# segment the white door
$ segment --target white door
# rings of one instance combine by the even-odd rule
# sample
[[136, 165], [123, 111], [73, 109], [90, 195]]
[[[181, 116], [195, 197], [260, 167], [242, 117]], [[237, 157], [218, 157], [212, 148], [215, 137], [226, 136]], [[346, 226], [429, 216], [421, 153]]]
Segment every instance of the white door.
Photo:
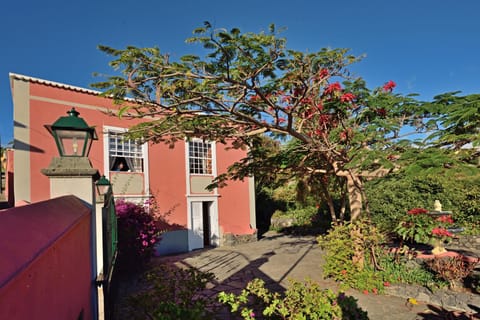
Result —
[[189, 238], [189, 250], [199, 249], [204, 247], [204, 241], [203, 218], [203, 201], [192, 201], [191, 204], [191, 230]]

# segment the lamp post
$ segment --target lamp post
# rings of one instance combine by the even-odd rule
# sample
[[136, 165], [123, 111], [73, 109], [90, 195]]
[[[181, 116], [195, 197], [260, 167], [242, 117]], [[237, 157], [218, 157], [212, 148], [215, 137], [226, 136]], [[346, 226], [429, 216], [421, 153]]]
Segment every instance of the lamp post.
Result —
[[50, 133], [51, 133], [55, 140], [57, 148], [61, 157], [87, 157], [89, 153], [93, 140], [98, 140], [98, 138], [94, 127], [88, 126], [84, 119], [79, 116], [79, 112], [73, 108], [67, 112], [68, 116], [59, 117], [52, 125], [44, 125]]
[[[91, 237], [93, 250], [91, 256], [93, 271], [91, 283], [95, 284], [103, 267], [103, 238], [102, 205], [97, 202], [95, 188], [102, 192], [109, 190], [110, 184], [104, 176], [97, 184], [93, 183], [98, 180], [100, 176], [97, 169], [93, 168], [88, 158], [89, 153], [93, 140], [98, 140], [94, 127], [90, 127], [73, 107], [67, 114], [57, 119], [53, 124], [44, 126], [52, 134], [60, 157], [53, 157], [49, 166], [40, 171], [50, 179], [50, 197], [53, 198], [68, 195], [73, 195], [83, 200], [91, 209], [92, 216]], [[94, 285], [96, 301], [94, 319], [104, 319], [104, 313], [103, 292]]]
[[98, 181], [97, 179], [96, 185], [97, 193], [101, 196], [105, 196], [110, 190], [111, 184], [109, 180], [108, 180], [103, 174]]
[[55, 197], [68, 194], [73, 194], [91, 204], [95, 203], [94, 198], [93, 182], [99, 178], [98, 170], [94, 169], [89, 161], [88, 156], [93, 140], [99, 140], [94, 127], [89, 126], [83, 118], [79, 117], [79, 112], [73, 108], [67, 112], [67, 116], [61, 116], [52, 125], [45, 125], [45, 128], [52, 134], [60, 157], [54, 157], [51, 162], [48, 168], [42, 169], [41, 172], [50, 178], [50, 194], [52, 198]]

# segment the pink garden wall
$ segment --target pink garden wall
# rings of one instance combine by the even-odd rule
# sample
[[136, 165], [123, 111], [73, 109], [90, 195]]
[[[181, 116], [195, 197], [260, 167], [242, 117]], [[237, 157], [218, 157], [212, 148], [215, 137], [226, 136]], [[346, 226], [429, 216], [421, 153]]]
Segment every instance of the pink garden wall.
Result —
[[85, 320], [93, 318], [93, 290], [94, 282], [92, 276], [91, 210], [80, 200], [72, 195], [20, 207], [0, 211], [0, 319], [28, 320], [33, 319], [79, 319], [81, 314]]

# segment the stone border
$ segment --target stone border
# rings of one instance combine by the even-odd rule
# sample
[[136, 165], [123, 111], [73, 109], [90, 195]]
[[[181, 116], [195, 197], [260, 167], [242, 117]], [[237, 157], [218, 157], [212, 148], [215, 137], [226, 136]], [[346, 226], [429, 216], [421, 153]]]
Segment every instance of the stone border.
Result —
[[440, 290], [433, 292], [426, 288], [421, 286], [402, 284], [396, 284], [385, 288], [385, 293], [391, 295], [401, 297], [406, 299], [410, 298], [414, 298], [420, 301], [440, 306], [444, 308], [461, 311], [477, 313], [479, 309], [474, 309], [472, 308], [480, 306], [480, 295], [471, 293], [460, 292], [456, 292], [449, 290]]

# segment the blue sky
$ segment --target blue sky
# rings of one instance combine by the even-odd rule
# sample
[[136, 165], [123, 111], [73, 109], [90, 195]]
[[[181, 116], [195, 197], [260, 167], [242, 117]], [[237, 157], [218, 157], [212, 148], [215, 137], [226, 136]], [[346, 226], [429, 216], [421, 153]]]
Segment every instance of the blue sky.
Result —
[[123, 0], [88, 0], [76, 1], [54, 0], [18, 0], [1, 2], [0, 9], [0, 131], [2, 146], [13, 139], [13, 110], [8, 73], [11, 72], [87, 88], [92, 83], [102, 79], [93, 77], [94, 72], [110, 74], [109, 58], [95, 48], [99, 44], [122, 48], [128, 45], [147, 47], [156, 46], [174, 58], [197, 51], [200, 47], [185, 44], [185, 39], [191, 35], [193, 30], [207, 20], [217, 27], [238, 27], [243, 31], [257, 32], [267, 29], [270, 22], [287, 29], [283, 33], [292, 49], [315, 52], [323, 47], [350, 48], [352, 53], [357, 55], [366, 54], [365, 59], [354, 67], [354, 73], [365, 78], [369, 87], [376, 87], [391, 79], [398, 84], [397, 90], [402, 93], [418, 93], [422, 99], [427, 100], [440, 93], [459, 90], [466, 94], [480, 92], [480, 0], [406, 0], [402, 1], [366, 0], [325, 1], [321, 0], [244, 0], [240, 1], [218, 0], [180, 0], [172, 1], [150, 0], [127, 1]]

